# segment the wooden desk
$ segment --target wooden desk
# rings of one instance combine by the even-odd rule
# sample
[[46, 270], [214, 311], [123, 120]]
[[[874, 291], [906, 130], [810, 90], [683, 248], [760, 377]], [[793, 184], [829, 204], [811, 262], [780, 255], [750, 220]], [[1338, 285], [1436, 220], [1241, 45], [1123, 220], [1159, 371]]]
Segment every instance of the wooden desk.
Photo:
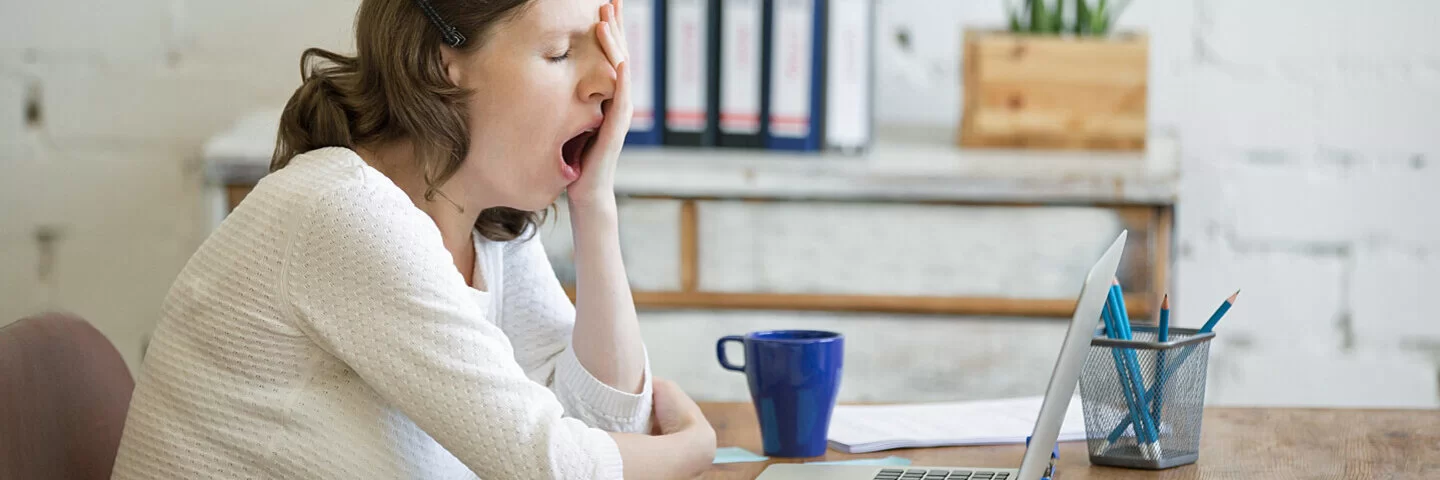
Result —
[[[1090, 466], [1083, 442], [1062, 442], [1056, 480], [1103, 479], [1238, 479], [1257, 480], [1293, 479], [1440, 479], [1440, 410], [1381, 410], [1210, 408], [1204, 418], [1201, 457], [1195, 464], [1159, 471], [1150, 471]], [[1018, 467], [1024, 451], [1023, 445], [908, 449], [850, 455], [828, 450], [824, 460], [875, 458], [896, 455], [911, 459], [915, 465]], [[700, 406], [717, 432], [719, 446], [738, 446], [762, 454], [757, 420], [751, 403], [707, 403]], [[754, 479], [768, 463], [814, 461], [820, 459], [772, 459], [768, 462], [717, 464], [701, 478], [710, 479]]]

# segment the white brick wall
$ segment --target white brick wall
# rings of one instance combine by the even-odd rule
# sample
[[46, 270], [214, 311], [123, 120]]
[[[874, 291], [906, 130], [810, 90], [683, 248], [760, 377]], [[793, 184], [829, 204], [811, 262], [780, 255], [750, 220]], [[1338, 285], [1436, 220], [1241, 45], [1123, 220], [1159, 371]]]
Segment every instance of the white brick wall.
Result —
[[[1183, 99], [1177, 102], [1160, 104], [1156, 108], [1171, 106], [1182, 109], [1176, 116], [1183, 136], [1181, 147], [1192, 154], [1209, 153], [1215, 148], [1231, 149], [1240, 148], [1281, 152], [1289, 156], [1313, 152], [1317, 142], [1316, 129], [1319, 108], [1315, 88], [1283, 81], [1243, 67], [1215, 67], [1188, 63], [1183, 67], [1185, 75], [1173, 77], [1182, 87], [1170, 89], [1159, 77], [1155, 88], [1174, 92]], [[1195, 159], [1207, 162], [1222, 162], [1228, 159], [1209, 156]]]
[[[1315, 80], [1319, 106], [1316, 127], [1321, 146], [1350, 150], [1365, 156], [1399, 156], [1406, 159], [1415, 154], [1427, 154], [1432, 158], [1440, 153], [1440, 136], [1434, 123], [1435, 112], [1440, 111], [1440, 63], [1418, 68], [1360, 63], [1353, 66], [1343, 66]], [[1440, 61], [1440, 46], [1429, 57]]]
[[41, 2], [7, 1], [0, 5], [0, 51], [6, 52], [5, 58], [15, 58], [16, 53], [35, 54], [36, 61], [50, 61], [61, 58], [78, 61], [130, 64], [154, 64], [162, 61], [173, 33], [172, 6], [179, 1], [163, 0], [137, 0], [121, 2], [99, 2], [72, 0], [52, 0]]
[[[145, 66], [80, 63], [41, 64], [27, 67], [43, 86], [43, 110], [47, 132], [55, 141], [65, 143], [153, 143], [196, 146], [228, 125], [238, 116], [259, 105], [282, 104], [299, 83], [298, 52], [295, 63], [283, 72], [271, 71], [260, 72], [234, 65], [168, 66]], [[280, 76], [291, 79], [287, 86], [279, 81]]]
[[1112, 211], [1094, 208], [992, 208], [927, 205], [763, 202], [705, 202], [699, 205], [700, 288], [715, 291], [911, 295], [957, 295], [1053, 298], [1075, 295], [1090, 264], [1084, 259], [1099, 256], [1122, 227]]
[[258, 0], [243, 2], [230, 2], [214, 0], [187, 0], [176, 3], [177, 33], [173, 41], [183, 62], [221, 65], [238, 64], [268, 69], [279, 67], [291, 78], [298, 79], [300, 51], [309, 47], [319, 47], [342, 53], [354, 53], [353, 24], [359, 0], [313, 0], [300, 2], [285, 0]]
[[[679, 236], [680, 202], [671, 200], [635, 200], [622, 203], [619, 211], [621, 230], [622, 253], [627, 269], [626, 273], [633, 288], [638, 290], [673, 291], [680, 289], [680, 240]], [[541, 229], [541, 238], [561, 281], [574, 282], [573, 238], [565, 202], [560, 201], [554, 213]]]
[[[1382, 350], [1423, 343], [1440, 348], [1440, 322], [1431, 312], [1436, 293], [1440, 291], [1440, 252], [1433, 248], [1413, 249], [1382, 245], [1365, 245], [1357, 250], [1354, 272], [1348, 294], [1351, 299], [1355, 317], [1365, 322], [1357, 326], [1356, 335], [1361, 347]], [[1440, 349], [1436, 349], [1433, 354], [1440, 355]]]
[[1343, 2], [1196, 0], [1198, 43], [1188, 62], [1186, 111], [1177, 116], [1186, 151], [1179, 223], [1178, 301], [1186, 315], [1205, 314], [1229, 289], [1245, 288], [1220, 335], [1213, 355], [1212, 403], [1440, 407], [1436, 378], [1440, 363], [1433, 320], [1427, 320], [1420, 296], [1433, 291], [1438, 224], [1428, 212], [1440, 202], [1440, 179], [1430, 162], [1440, 140], [1433, 125], [1439, 118], [1440, 37], [1420, 19], [1437, 12], [1435, 2], [1393, 0], [1353, 6]]
[[1417, 355], [1379, 350], [1369, 350], [1352, 354], [1299, 357], [1288, 352], [1250, 351], [1229, 350], [1224, 352], [1213, 351], [1207, 396], [1210, 404], [1315, 407], [1414, 408], [1434, 408], [1434, 397], [1437, 387], [1434, 362]]
[[0, 238], [0, 291], [4, 292], [0, 302], [0, 325], [33, 313], [47, 306], [47, 285], [38, 280], [41, 262], [40, 253], [32, 236], [26, 237], [11, 232], [7, 221], [5, 235]]
[[[1424, 214], [1427, 201], [1433, 203], [1440, 180], [1440, 169], [1428, 165], [1428, 155], [1416, 153], [1406, 157], [1350, 151], [1317, 150], [1303, 155], [1291, 150], [1249, 149], [1220, 149], [1187, 164], [1185, 191], [1206, 201], [1185, 205], [1181, 212], [1224, 209], [1228, 212], [1215, 212], [1233, 222], [1223, 225], [1248, 242], [1303, 244], [1339, 244], [1376, 239], [1412, 247], [1440, 244], [1440, 219]], [[1201, 163], [1214, 157], [1219, 165]]]
[[[1422, 301], [1437, 289], [1440, 245], [1440, 134], [1440, 36], [1426, 21], [1440, 14], [1440, 3], [1426, 1], [1164, 0], [1134, 2], [1119, 26], [1146, 29], [1152, 35], [1151, 122], [1154, 129], [1177, 133], [1183, 153], [1175, 295], [1177, 322], [1193, 326], [1236, 287], [1245, 289], [1216, 346], [1210, 396], [1215, 403], [1440, 406], [1435, 376], [1440, 366], [1440, 333]], [[298, 82], [298, 54], [307, 45], [348, 51], [356, 0], [229, 2], [210, 0], [144, 0], [115, 3], [63, 1], [0, 3], [0, 249], [0, 322], [42, 308], [68, 308], [93, 317], [136, 368], [140, 338], [150, 329], [169, 281], [205, 233], [196, 160], [201, 142], [245, 111], [284, 101]], [[743, 398], [743, 382], [712, 364], [709, 345], [721, 334], [779, 325], [830, 325], [857, 335], [855, 380], [847, 384], [849, 399], [966, 398], [1035, 392], [1052, 353], [1027, 341], [1053, 334], [1053, 326], [1027, 322], [770, 313], [660, 312], [646, 315], [645, 333], [663, 362], [656, 372], [677, 377], [702, 398]], [[1002, 19], [1000, 1], [915, 0], [879, 3], [879, 120], [954, 125], [960, 109], [960, 27], [997, 25]], [[637, 287], [674, 287], [674, 204], [628, 205], [624, 236]], [[905, 354], [886, 345], [904, 338], [969, 340], [1023, 360], [1004, 362]], [[950, 272], [912, 268], [917, 259], [876, 254], [858, 265], [924, 290]], [[772, 246], [762, 275], [735, 281], [834, 288], [805, 282], [818, 271], [787, 260], [795, 252]], [[50, 276], [41, 283], [35, 230], [45, 225], [61, 228]], [[1044, 261], [1012, 269], [1018, 249], [990, 264], [967, 264], [966, 273], [982, 276], [1005, 270], [1042, 276]], [[30, 131], [22, 117], [28, 83], [41, 86], [43, 126]], [[947, 215], [885, 213], [895, 224], [925, 229]], [[808, 217], [804, 212], [779, 209], [764, 214], [779, 226]], [[546, 238], [563, 253], [569, 233], [561, 224]], [[854, 279], [843, 266], [824, 264], [829, 280]], [[1043, 282], [1006, 286], [1015, 292], [1057, 288]], [[838, 245], [820, 255], [851, 255]], [[901, 31], [909, 33], [909, 48], [898, 46]], [[1073, 212], [1048, 219], [1073, 222]]]
[[1346, 258], [1338, 255], [1317, 255], [1302, 251], [1273, 250], [1241, 251], [1223, 241], [1194, 242], [1188, 253], [1177, 262], [1177, 268], [1184, 273], [1172, 293], [1172, 323], [1178, 326], [1197, 328], [1205, 323], [1222, 301], [1239, 289], [1241, 293], [1235, 305], [1217, 327], [1217, 343], [1267, 351], [1303, 352], [1307, 355], [1321, 355], [1339, 351], [1344, 338], [1337, 324], [1344, 303]]
[[12, 72], [0, 67], [0, 164], [7, 163], [18, 159], [23, 151], [25, 127], [24, 111], [25, 107], [26, 81], [18, 72]]
[[[1296, 243], [1338, 243], [1352, 240], [1355, 234], [1358, 218], [1366, 213], [1357, 208], [1354, 182], [1335, 176], [1311, 171], [1307, 166], [1308, 158], [1270, 156], [1269, 152], [1252, 150], [1241, 153], [1240, 163], [1230, 169], [1226, 193], [1229, 207], [1236, 209], [1233, 230], [1243, 240], [1253, 242]], [[1281, 163], [1256, 163], [1273, 161]]]
[[[82, 314], [111, 339], [133, 369], [139, 366], [141, 339], [159, 317], [160, 300], [204, 234], [199, 175], [193, 155], [167, 144], [129, 147], [69, 145], [61, 148], [40, 144], [35, 157], [6, 165], [7, 174], [0, 177], [0, 205], [5, 205], [0, 240], [4, 253], [3, 299], [0, 309], [7, 322], [42, 309], [62, 309]], [[46, 261], [34, 237], [41, 228], [58, 233], [52, 245], [53, 257]], [[43, 261], [49, 272], [46, 282], [36, 279]]]
[[1336, 0], [1268, 0], [1261, 2], [1246, 0], [1195, 0], [1207, 13], [1208, 25], [1202, 25], [1207, 42], [1220, 57], [1228, 61], [1249, 64], [1272, 64], [1278, 61], [1320, 65], [1340, 59], [1363, 58], [1386, 60], [1409, 60], [1440, 53], [1440, 45], [1436, 45], [1434, 27], [1428, 20], [1440, 14], [1440, 4], [1424, 0], [1375, 0], [1358, 4]]

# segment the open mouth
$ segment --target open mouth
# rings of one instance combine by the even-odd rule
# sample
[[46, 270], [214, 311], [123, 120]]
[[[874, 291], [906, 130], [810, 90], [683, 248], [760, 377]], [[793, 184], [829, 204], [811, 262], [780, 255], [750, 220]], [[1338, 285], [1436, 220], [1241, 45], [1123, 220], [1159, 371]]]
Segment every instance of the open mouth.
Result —
[[579, 167], [582, 153], [588, 148], [595, 136], [595, 131], [591, 130], [586, 130], [566, 141], [562, 146], [561, 152], [563, 161], [566, 165], [573, 167]]

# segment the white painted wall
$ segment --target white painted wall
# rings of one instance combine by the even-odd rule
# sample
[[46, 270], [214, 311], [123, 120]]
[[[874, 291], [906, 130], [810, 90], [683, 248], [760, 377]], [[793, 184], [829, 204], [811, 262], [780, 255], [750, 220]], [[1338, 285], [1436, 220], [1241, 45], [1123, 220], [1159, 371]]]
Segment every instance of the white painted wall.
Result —
[[[1184, 153], [1175, 295], [1179, 324], [1195, 324], [1236, 287], [1245, 289], [1212, 354], [1211, 403], [1440, 407], [1440, 327], [1423, 301], [1440, 289], [1440, 222], [1432, 211], [1440, 200], [1440, 36], [1423, 21], [1440, 15], [1440, 3], [1418, 0], [1379, 0], [1361, 5], [1335, 0], [1144, 0], [1134, 2], [1119, 24], [1148, 29], [1152, 38], [1151, 127], [1175, 134]], [[244, 112], [284, 101], [298, 81], [298, 53], [308, 45], [346, 49], [355, 0], [222, 2], [210, 0], [141, 0], [119, 2], [0, 2], [0, 322], [51, 307], [74, 310], [93, 320], [119, 347], [133, 369], [171, 279], [207, 232], [197, 164], [201, 142]], [[656, 373], [677, 378], [700, 398], [743, 399], [743, 381], [714, 365], [710, 346], [718, 335], [774, 326], [822, 325], [858, 336], [846, 398], [897, 401], [1038, 393], [1059, 331], [1052, 322], [782, 313], [653, 312], [645, 315], [645, 332], [661, 361]], [[996, 25], [1001, 19], [1001, 0], [901, 0], [880, 2], [880, 120], [951, 125], [959, 119], [960, 27]], [[632, 252], [664, 251], [661, 220], [670, 206], [631, 207], [627, 232]], [[873, 254], [866, 266], [926, 289], [926, 271], [890, 251], [857, 249], [869, 236], [832, 250]], [[778, 255], [758, 277], [753, 265], [713, 281], [783, 283], [814, 278], [813, 272]], [[641, 281], [663, 284], [675, 267], [630, 254]], [[992, 356], [924, 354], [951, 342], [975, 345]], [[794, 218], [792, 231], [805, 231], [806, 214], [731, 211], [728, 215]], [[927, 213], [899, 216], [903, 225], [925, 225]], [[989, 274], [1007, 266], [994, 261], [966, 267]], [[825, 262], [826, 279], [854, 273]], [[1024, 243], [1008, 255], [1048, 248]], [[902, 50], [894, 39], [907, 31], [911, 47]], [[55, 233], [47, 247], [36, 239], [41, 230]], [[997, 280], [968, 286], [980, 290], [1006, 284]], [[30, 104], [40, 107], [33, 123], [24, 114]], [[925, 339], [918, 354], [906, 339]]]

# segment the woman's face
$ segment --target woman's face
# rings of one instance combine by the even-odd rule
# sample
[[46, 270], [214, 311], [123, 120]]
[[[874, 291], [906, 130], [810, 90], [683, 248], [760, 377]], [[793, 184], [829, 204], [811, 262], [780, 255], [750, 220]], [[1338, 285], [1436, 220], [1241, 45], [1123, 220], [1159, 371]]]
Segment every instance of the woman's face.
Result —
[[479, 49], [452, 58], [447, 51], [447, 71], [454, 83], [473, 92], [468, 104], [470, 152], [451, 183], [467, 196], [490, 204], [530, 211], [545, 209], [578, 177], [580, 153], [603, 121], [602, 102], [612, 97], [616, 75], [595, 35], [600, 9], [609, 0], [534, 0], [508, 21], [495, 25]]

